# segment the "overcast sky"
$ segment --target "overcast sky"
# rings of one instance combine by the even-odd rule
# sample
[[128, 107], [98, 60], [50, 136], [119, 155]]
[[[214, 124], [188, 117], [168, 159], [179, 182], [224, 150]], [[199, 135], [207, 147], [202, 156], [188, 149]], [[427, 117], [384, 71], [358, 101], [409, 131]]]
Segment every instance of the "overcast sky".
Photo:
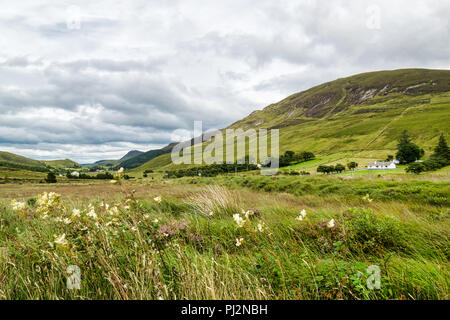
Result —
[[170, 143], [174, 130], [192, 130], [194, 120], [203, 120], [204, 129], [222, 128], [258, 109], [262, 108], [291, 94], [321, 83], [361, 72], [412, 67], [450, 69], [450, 1], [397, 1], [329, 1], [266, 1], [262, 0], [182, 1], [135, 0], [113, 1], [53, 1], [22, 0], [18, 1], [2, 1], [0, 15], [0, 149], [38, 159], [70, 158], [83, 163], [101, 159], [117, 159], [131, 149], [148, 150]]

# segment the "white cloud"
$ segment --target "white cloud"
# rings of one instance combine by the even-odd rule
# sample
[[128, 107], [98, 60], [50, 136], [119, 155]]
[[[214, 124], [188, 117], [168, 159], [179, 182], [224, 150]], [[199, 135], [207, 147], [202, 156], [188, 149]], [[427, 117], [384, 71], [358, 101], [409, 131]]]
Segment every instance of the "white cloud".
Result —
[[[169, 1], [124, 0], [120, 1], [76, 1], [80, 14], [79, 29], [68, 27], [68, 8], [72, 3], [24, 0], [4, 3], [0, 12], [0, 119], [0, 149], [38, 158], [54, 158], [69, 157], [79, 161], [119, 157], [131, 148], [146, 150], [169, 143], [173, 130], [192, 130], [193, 120], [203, 120], [205, 128], [221, 128], [264, 106], [319, 83], [361, 72], [409, 67], [448, 69], [450, 65], [449, 24], [450, 4], [439, 0], [423, 1], [359, 1], [274, 1], [230, 0], [220, 2], [203, 0]], [[379, 28], [367, 28], [367, 22], [374, 11], [366, 11], [369, 6], [379, 8]]]

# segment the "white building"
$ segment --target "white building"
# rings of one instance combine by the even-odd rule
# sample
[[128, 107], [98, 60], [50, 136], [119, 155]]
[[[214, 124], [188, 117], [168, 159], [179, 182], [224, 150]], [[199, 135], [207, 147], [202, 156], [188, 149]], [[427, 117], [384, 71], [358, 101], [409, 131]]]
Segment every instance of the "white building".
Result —
[[398, 161], [394, 159], [393, 161], [376, 161], [369, 164], [368, 167], [369, 170], [374, 170], [391, 169], [396, 169], [396, 163], [398, 163]]
[[78, 177], [80, 176], [78, 175], [80, 175], [78, 171], [73, 171], [72, 173], [71, 171], [71, 176]]

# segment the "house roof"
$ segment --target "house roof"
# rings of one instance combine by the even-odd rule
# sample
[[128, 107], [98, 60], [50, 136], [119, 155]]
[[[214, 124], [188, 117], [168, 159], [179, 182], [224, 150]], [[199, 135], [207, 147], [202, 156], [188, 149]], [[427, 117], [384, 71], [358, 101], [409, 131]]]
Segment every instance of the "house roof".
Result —
[[391, 164], [395, 164], [395, 162], [393, 161], [377, 161], [370, 163], [369, 166], [390, 166]]

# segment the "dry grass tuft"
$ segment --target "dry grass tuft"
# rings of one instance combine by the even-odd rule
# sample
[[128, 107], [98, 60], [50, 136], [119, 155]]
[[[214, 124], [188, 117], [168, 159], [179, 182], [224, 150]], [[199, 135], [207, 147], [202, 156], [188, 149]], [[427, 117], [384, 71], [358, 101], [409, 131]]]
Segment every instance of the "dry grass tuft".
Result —
[[200, 214], [205, 216], [220, 215], [230, 215], [236, 212], [238, 205], [238, 194], [227, 189], [221, 186], [214, 185], [212, 186], [207, 186], [206, 190], [204, 190], [190, 197], [186, 202], [191, 208], [194, 213]]

